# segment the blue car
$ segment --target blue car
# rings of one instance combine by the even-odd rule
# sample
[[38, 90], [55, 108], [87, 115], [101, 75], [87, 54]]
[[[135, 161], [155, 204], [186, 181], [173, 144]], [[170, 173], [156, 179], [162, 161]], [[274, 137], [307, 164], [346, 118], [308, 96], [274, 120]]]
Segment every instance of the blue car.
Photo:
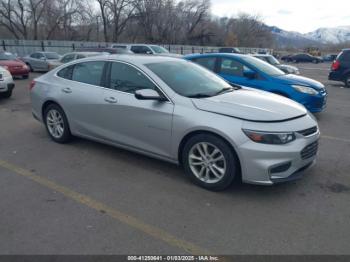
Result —
[[317, 81], [308, 78], [286, 73], [275, 67], [261, 60], [248, 55], [232, 54], [213, 53], [209, 54], [196, 54], [185, 56], [184, 58], [201, 65], [223, 77], [228, 83], [259, 89], [281, 95], [287, 97], [304, 105], [309, 111], [314, 113], [321, 112], [326, 106], [327, 92], [323, 84]]

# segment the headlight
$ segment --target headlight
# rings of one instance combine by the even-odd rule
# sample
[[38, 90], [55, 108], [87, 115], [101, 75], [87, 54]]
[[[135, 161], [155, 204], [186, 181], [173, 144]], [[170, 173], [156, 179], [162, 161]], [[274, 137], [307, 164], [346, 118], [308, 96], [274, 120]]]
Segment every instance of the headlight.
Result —
[[313, 95], [319, 94], [317, 93], [319, 92], [314, 89], [310, 87], [299, 85], [292, 85], [292, 86], [295, 90], [299, 92], [308, 94]]
[[2, 76], [5, 77], [11, 77], [11, 73], [7, 70], [2, 70], [4, 71], [1, 71]]
[[258, 143], [269, 144], [278, 144], [276, 145], [286, 144], [294, 140], [295, 140], [295, 134], [292, 132], [272, 132], [254, 131], [250, 130], [242, 129], [245, 134], [253, 141]]

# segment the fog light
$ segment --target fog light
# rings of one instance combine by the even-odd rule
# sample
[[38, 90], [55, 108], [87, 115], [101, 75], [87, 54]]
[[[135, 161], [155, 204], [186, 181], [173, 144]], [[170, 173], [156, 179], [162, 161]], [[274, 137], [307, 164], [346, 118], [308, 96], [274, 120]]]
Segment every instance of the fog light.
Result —
[[270, 169], [270, 173], [272, 174], [275, 173], [279, 173], [287, 171], [291, 166], [291, 162], [286, 162], [288, 163], [284, 163], [274, 167]]

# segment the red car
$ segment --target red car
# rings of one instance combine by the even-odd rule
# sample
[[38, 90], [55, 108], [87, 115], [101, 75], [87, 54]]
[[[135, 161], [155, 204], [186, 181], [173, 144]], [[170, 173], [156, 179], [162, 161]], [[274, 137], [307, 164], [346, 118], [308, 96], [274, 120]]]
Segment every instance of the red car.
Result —
[[26, 79], [29, 75], [30, 69], [24, 62], [20, 60], [14, 55], [8, 52], [0, 52], [0, 66], [4, 67], [5, 68], [10, 72], [13, 77], [16, 77], [21, 76]]

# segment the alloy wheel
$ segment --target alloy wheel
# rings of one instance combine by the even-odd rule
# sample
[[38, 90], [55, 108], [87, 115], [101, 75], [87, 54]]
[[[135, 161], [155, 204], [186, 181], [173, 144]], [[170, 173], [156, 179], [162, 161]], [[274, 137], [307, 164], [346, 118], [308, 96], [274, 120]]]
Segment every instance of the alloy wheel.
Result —
[[48, 113], [47, 111], [46, 120], [47, 126], [50, 133], [54, 138], [58, 139], [62, 137], [64, 133], [64, 123], [62, 115], [57, 110], [53, 109], [51, 109]]
[[206, 183], [216, 183], [221, 180], [224, 176], [226, 172], [226, 160], [223, 154], [219, 148], [210, 143], [205, 142], [201, 142], [196, 144], [190, 149], [188, 157], [189, 159], [189, 165], [191, 170], [196, 177], [200, 180]]

